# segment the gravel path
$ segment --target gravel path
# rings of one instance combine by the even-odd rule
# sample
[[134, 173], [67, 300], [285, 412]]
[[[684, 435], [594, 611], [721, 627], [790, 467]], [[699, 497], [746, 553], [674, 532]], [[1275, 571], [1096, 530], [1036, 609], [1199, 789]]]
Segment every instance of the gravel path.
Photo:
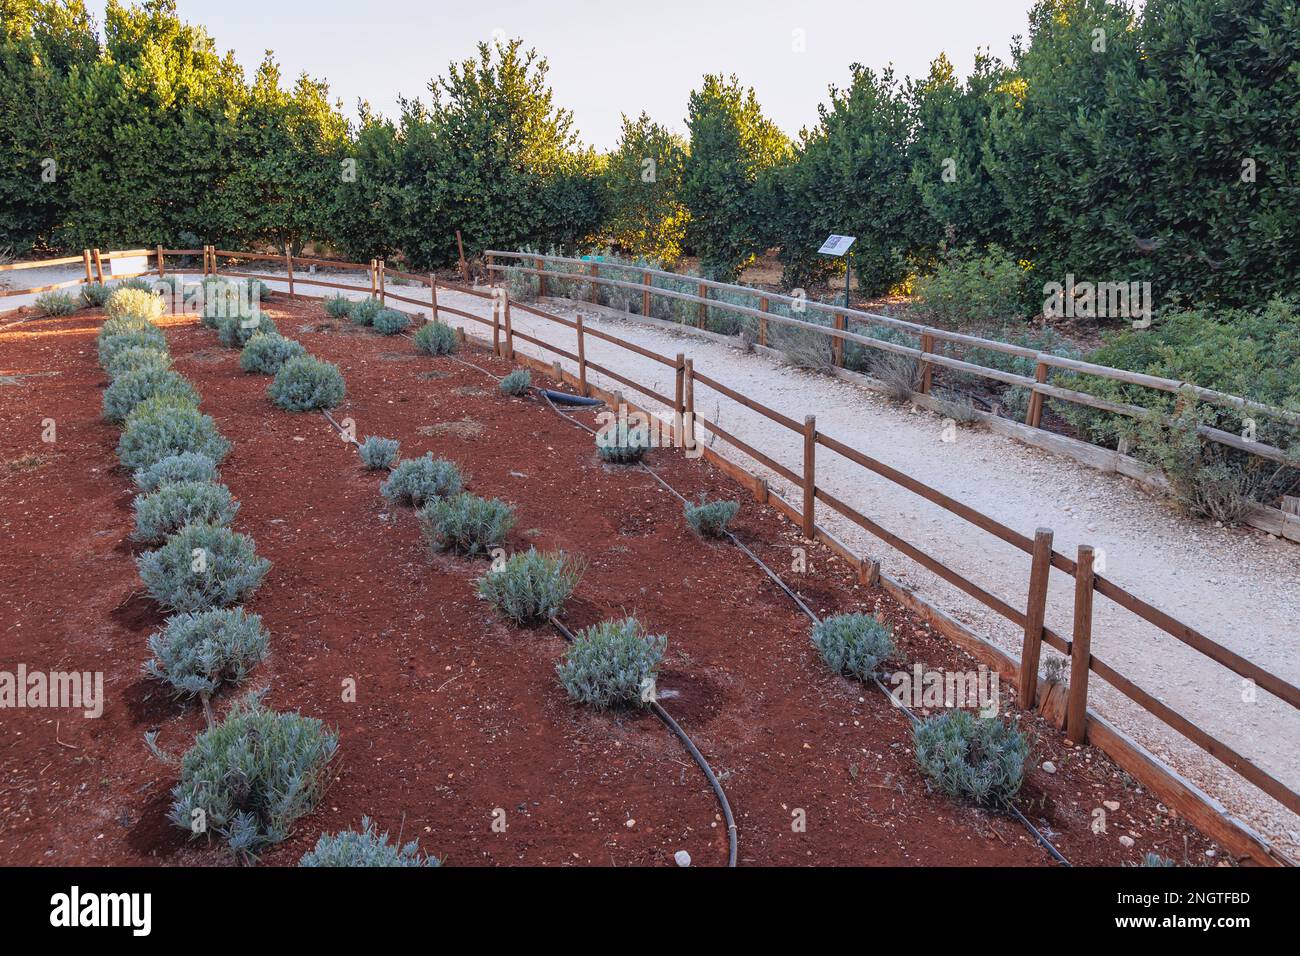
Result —
[[[1300, 557], [1296, 545], [1250, 529], [1227, 529], [1185, 519], [1141, 485], [975, 428], [958, 428], [955, 441], [944, 442], [944, 422], [932, 413], [892, 403], [870, 390], [821, 375], [796, 370], [718, 342], [553, 302], [547, 307], [570, 317], [582, 310], [585, 322], [668, 357], [684, 351], [700, 371], [798, 420], [815, 413], [820, 430], [1030, 536], [1039, 525], [1054, 529], [1056, 549], [1070, 555], [1084, 542], [1104, 551], [1104, 574], [1125, 588], [1292, 683], [1300, 683]], [[1249, 701], [1237, 676], [1098, 595], [1093, 640], [1094, 653], [1153, 694], [1296, 789], [1300, 785], [1300, 713], [1261, 690]], [[818, 449], [818, 485], [1013, 605], [1024, 608], [1029, 557], [959, 518], [824, 449]], [[1089, 702], [1291, 854], [1300, 853], [1300, 820], [1094, 678]], [[975, 630], [1018, 655], [1021, 636], [1014, 626], [822, 505], [817, 520], [856, 550], [879, 558], [890, 573]], [[696, 410], [798, 472], [802, 468], [802, 441], [796, 434], [697, 384]], [[672, 369], [591, 336], [586, 338], [587, 357], [668, 395], [674, 390]], [[1073, 602], [1072, 579], [1053, 571], [1047, 624], [1068, 636]], [[573, 351], [573, 332], [515, 309], [514, 328]], [[439, 303], [487, 317], [487, 300], [443, 291]], [[483, 326], [448, 316], [452, 324], [482, 336]], [[770, 474], [772, 487], [797, 500], [786, 482]], [[518, 351], [554, 358], [535, 346], [516, 340]], [[26, 304], [27, 296], [0, 300], [0, 309]], [[592, 382], [613, 389], [622, 387], [593, 373]], [[763, 474], [763, 469], [730, 449], [727, 453]], [[27, 285], [37, 277], [35, 271], [20, 274]], [[628, 395], [653, 409], [650, 399]], [[417, 294], [392, 285], [395, 294]], [[1044, 646], [1044, 658], [1059, 656]]]

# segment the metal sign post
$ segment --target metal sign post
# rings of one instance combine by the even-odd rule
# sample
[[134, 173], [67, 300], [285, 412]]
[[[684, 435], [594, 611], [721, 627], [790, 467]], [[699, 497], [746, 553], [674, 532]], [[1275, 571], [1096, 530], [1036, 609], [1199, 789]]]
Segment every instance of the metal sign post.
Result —
[[849, 306], [849, 298], [851, 271], [851, 258], [847, 257], [850, 249], [857, 237], [831, 234], [818, 251], [820, 254], [838, 257], [846, 256], [846, 276], [844, 298], [844, 305], [847, 310]]

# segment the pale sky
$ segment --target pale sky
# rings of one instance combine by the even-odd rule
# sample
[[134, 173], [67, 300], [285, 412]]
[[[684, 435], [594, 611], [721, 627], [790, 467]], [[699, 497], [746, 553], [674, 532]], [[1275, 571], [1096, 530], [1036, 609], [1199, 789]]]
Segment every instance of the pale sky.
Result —
[[[653, 119], [683, 133], [688, 95], [706, 72], [735, 73], [745, 85], [753, 86], [767, 115], [790, 135], [817, 122], [816, 105], [826, 100], [828, 84], [846, 85], [853, 61], [878, 69], [892, 63], [899, 74], [920, 76], [939, 52], [946, 52], [961, 75], [968, 74], [979, 46], [1006, 60], [1013, 35], [1026, 33], [1031, 0], [691, 0], [604, 0], [499, 0], [443, 2], [330, 0], [177, 0], [182, 19], [203, 24], [222, 50], [231, 49], [250, 75], [267, 48], [274, 50], [288, 83], [302, 71], [329, 81], [332, 97], [342, 99], [346, 115], [354, 119], [357, 99], [365, 99], [386, 115], [396, 115], [397, 94], [425, 97], [429, 78], [445, 72], [448, 62], [472, 55], [475, 43], [498, 34], [520, 38], [550, 60], [550, 80], [559, 104], [573, 111], [582, 140], [604, 150], [616, 144], [622, 113], [648, 112]], [[103, 1], [92, 0], [89, 6], [102, 25]], [[796, 52], [796, 31], [803, 31], [805, 51]]]

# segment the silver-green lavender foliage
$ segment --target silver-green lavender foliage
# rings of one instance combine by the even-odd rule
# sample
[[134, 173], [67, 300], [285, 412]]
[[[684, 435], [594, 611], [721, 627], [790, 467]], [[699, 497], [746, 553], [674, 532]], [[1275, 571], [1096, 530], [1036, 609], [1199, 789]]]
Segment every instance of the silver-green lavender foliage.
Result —
[[438, 867], [442, 862], [434, 856], [420, 856], [418, 842], [413, 841], [401, 846], [389, 842], [388, 832], [377, 833], [370, 818], [363, 816], [360, 830], [345, 830], [332, 835], [322, 834], [313, 850], [304, 854], [298, 865], [302, 867]]
[[996, 718], [983, 718], [961, 709], [952, 709], [924, 721], [914, 729], [914, 750], [919, 767], [932, 786], [950, 795], [965, 798], [981, 806], [996, 808], [1006, 806], [1020, 789], [1029, 752], [1028, 741], [1015, 726]]
[[603, 710], [617, 706], [646, 706], [654, 700], [654, 684], [666, 647], [666, 636], [650, 635], [634, 616], [618, 620], [606, 620], [578, 632], [556, 669], [560, 682], [572, 700]]
[[499, 384], [500, 391], [504, 394], [515, 396], [522, 396], [528, 393], [531, 386], [531, 376], [528, 370], [518, 369], [503, 377]]
[[891, 629], [868, 613], [850, 613], [825, 618], [813, 628], [812, 641], [829, 667], [836, 673], [848, 675], [864, 681], [875, 675], [880, 665], [894, 654], [895, 649]]
[[144, 666], [146, 673], [170, 685], [176, 695], [186, 697], [210, 697], [224, 686], [234, 686], [243, 682], [251, 669], [267, 657], [269, 634], [259, 615], [246, 613], [241, 607], [175, 614], [168, 618], [164, 628], [150, 636], [148, 644], [153, 656]]
[[648, 426], [640, 424], [629, 428], [625, 422], [617, 422], [613, 428], [605, 428], [598, 431], [595, 440], [597, 449], [601, 459], [609, 463], [630, 464], [640, 462], [651, 446], [650, 436]]
[[425, 354], [434, 356], [454, 353], [457, 349], [459, 344], [454, 330], [448, 325], [440, 321], [430, 321], [421, 326], [414, 335], [414, 342], [417, 350]]
[[219, 475], [215, 463], [205, 454], [187, 452], [182, 454], [169, 456], [148, 467], [136, 471], [133, 477], [138, 488], [145, 493], [153, 492], [168, 484], [176, 482], [210, 482], [218, 480]]
[[457, 466], [452, 462], [445, 459], [434, 459], [432, 453], [426, 453], [422, 458], [401, 460], [393, 469], [389, 477], [381, 486], [381, 493], [393, 503], [420, 507], [429, 501], [458, 494], [463, 489], [463, 478]]
[[231, 850], [250, 863], [260, 851], [289, 837], [297, 820], [314, 810], [328, 783], [328, 767], [337, 752], [339, 738], [320, 721], [293, 713], [278, 713], [265, 706], [256, 693], [236, 702], [222, 722], [200, 734], [181, 760], [180, 781], [172, 792], [173, 802], [168, 819], [195, 838], [210, 834], [226, 841]]
[[61, 292], [47, 292], [37, 297], [34, 304], [39, 311], [46, 316], [64, 316], [74, 313], [80, 306], [78, 300], [69, 294]]
[[488, 571], [479, 579], [478, 592], [514, 623], [523, 625], [539, 623], [559, 613], [581, 579], [582, 569], [580, 563], [563, 552], [541, 553], [531, 547], [528, 552], [513, 554], [501, 568]]
[[341, 318], [348, 315], [351, 307], [351, 300], [339, 293], [325, 297], [322, 301], [323, 308], [329, 316], [336, 318]]
[[106, 339], [114, 335], [123, 334], [140, 331], [157, 331], [161, 337], [161, 330], [157, 325], [147, 318], [133, 315], [125, 315], [113, 318], [107, 318], [101, 325], [97, 335], [97, 343], [101, 343]]
[[240, 367], [245, 372], [275, 375], [285, 363], [290, 360], [307, 354], [305, 347], [296, 340], [286, 338], [279, 334], [259, 331], [248, 339], [240, 355]]
[[108, 296], [104, 306], [106, 315], [110, 319], [129, 315], [154, 320], [162, 316], [165, 305], [161, 297], [155, 295], [151, 289], [141, 289], [123, 285], [118, 287]]
[[515, 521], [513, 509], [509, 504], [499, 499], [485, 499], [465, 492], [452, 497], [432, 500], [424, 505], [420, 515], [426, 539], [434, 550], [449, 550], [468, 555], [486, 554], [491, 548], [502, 544]]
[[155, 326], [139, 326], [130, 331], [123, 331], [101, 337], [98, 343], [98, 356], [101, 367], [106, 368], [114, 361], [117, 354], [127, 349], [139, 347], [152, 348], [167, 352], [167, 344], [164, 334]]
[[230, 315], [219, 318], [216, 325], [219, 341], [227, 347], [242, 348], [257, 334], [279, 335], [278, 328], [272, 319], [259, 311], [248, 317]]
[[113, 290], [105, 284], [97, 282], [92, 282], [81, 286], [80, 293], [83, 304], [88, 307], [100, 307], [104, 305]]
[[411, 322], [410, 318], [402, 312], [392, 309], [382, 309], [373, 317], [372, 324], [377, 331], [385, 335], [394, 335], [404, 331], [410, 326]]
[[362, 461], [366, 468], [372, 470], [380, 470], [392, 467], [397, 461], [400, 450], [400, 441], [376, 436], [369, 436], [359, 445], [359, 453]]
[[123, 467], [133, 471], [146, 469], [165, 458], [189, 452], [203, 454], [218, 465], [230, 451], [230, 444], [220, 435], [212, 418], [189, 406], [165, 405], [153, 399], [139, 404], [128, 416], [116, 452]]
[[103, 369], [112, 379], [126, 373], [146, 368], [165, 371], [171, 368], [171, 356], [165, 351], [155, 347], [143, 346], [134, 346], [114, 351]]
[[258, 556], [251, 538], [220, 525], [191, 523], [170, 536], [162, 547], [143, 553], [137, 559], [140, 576], [148, 592], [160, 605], [177, 611], [195, 611], [242, 604], [260, 585], [270, 567], [270, 562]]
[[199, 394], [184, 376], [172, 370], [145, 367], [117, 375], [102, 395], [103, 417], [110, 422], [122, 422], [141, 403], [150, 399], [163, 399], [174, 405], [187, 405], [198, 408]]
[[137, 496], [134, 501], [135, 524], [134, 539], [149, 544], [158, 544], [188, 524], [195, 522], [229, 527], [240, 507], [226, 486], [205, 481], [182, 481], [167, 484], [155, 491]]
[[304, 411], [333, 408], [342, 402], [346, 393], [346, 385], [341, 372], [337, 366], [307, 354], [289, 360], [281, 366], [268, 390], [268, 395], [278, 407], [291, 411]]
[[698, 506], [685, 502], [684, 511], [686, 520], [697, 533], [705, 537], [720, 538], [726, 533], [730, 522], [739, 511], [739, 503], [735, 501], [707, 501], [702, 497]]
[[353, 323], [360, 326], [371, 325], [376, 317], [384, 307], [378, 298], [370, 296], [359, 300], [353, 300], [350, 304], [348, 311], [348, 316]]

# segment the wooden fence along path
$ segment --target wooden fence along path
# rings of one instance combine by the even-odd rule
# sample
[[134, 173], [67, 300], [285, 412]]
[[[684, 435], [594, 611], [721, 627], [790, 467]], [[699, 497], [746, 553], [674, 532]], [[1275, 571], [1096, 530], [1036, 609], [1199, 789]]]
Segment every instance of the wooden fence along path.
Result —
[[[1038, 528], [1031, 538], [817, 429], [815, 415], [799, 421], [742, 394], [698, 370], [681, 353], [671, 358], [572, 320], [511, 300], [503, 287], [490, 291], [389, 269], [382, 259], [361, 263], [315, 258], [218, 250], [211, 246], [198, 250], [155, 249], [157, 276], [165, 276], [164, 256], [203, 256], [203, 273], [284, 282], [295, 297], [298, 284], [355, 292], [366, 288], [327, 280], [294, 268], [303, 266], [367, 272], [371, 295], [432, 310], [434, 319], [447, 314], [489, 327], [494, 352], [546, 371], [585, 394], [615, 400], [622, 398], [591, 385], [587, 372], [595, 371], [674, 410], [673, 421], [662, 426], [675, 442], [694, 449], [697, 425], [790, 482], [801, 490], [798, 503], [785, 500], [762, 479], [705, 446], [703, 456], [746, 485], [760, 502], [771, 505], [800, 527], [805, 538], [822, 542], [856, 567], [863, 582], [880, 584], [1014, 684], [1021, 707], [1047, 708], [1060, 687], [1039, 686], [1038, 665], [1043, 642], [1070, 658], [1070, 679], [1060, 723], [1072, 742], [1094, 744], [1209, 835], [1242, 858], [1261, 864], [1291, 863], [1260, 836], [1087, 707], [1090, 674], [1098, 677], [1293, 812], [1300, 815], [1300, 795], [1267, 771], [1133, 683], [1090, 651], [1094, 597], [1101, 595], [1295, 708], [1300, 708], [1300, 690], [1094, 571], [1092, 546], [1081, 545], [1074, 558], [1053, 549], [1051, 529]], [[817, 485], [817, 461], [821, 452], [836, 454], [934, 504], [1032, 557], [1024, 594], [1013, 603], [990, 592]], [[882, 574], [878, 563], [857, 554], [815, 522], [818, 503], [847, 519], [1021, 628], [1024, 641], [1018, 661]], [[803, 465], [799, 473], [732, 435], [694, 411], [694, 387], [697, 382], [796, 433], [802, 439]], [[667, 396], [586, 358], [586, 336], [606, 341], [674, 369], [675, 395]], [[1074, 613], [1071, 634], [1060, 635], [1044, 624], [1051, 569], [1074, 578]], [[512, 328], [513, 308], [574, 331], [573, 352]], [[438, 302], [440, 288], [492, 301], [490, 319]], [[560, 366], [514, 353], [516, 337], [577, 364], [576, 377]], [[286, 277], [218, 268], [220, 259], [272, 262], [286, 269]], [[767, 319], [811, 327], [894, 351], [905, 347], [774, 315]], [[33, 267], [85, 260], [87, 277], [58, 285], [64, 287], [91, 281], [90, 263], [101, 260], [97, 254], [2, 268]], [[389, 290], [388, 277], [428, 288], [429, 301]], [[1219, 402], [1252, 409], [1257, 403], [1204, 390]], [[926, 360], [968, 370], [981, 368], [925, 352]], [[1117, 371], [1072, 361], [1067, 367], [1100, 375]], [[934, 338], [971, 339], [933, 329]], [[1123, 372], [1125, 382], [1153, 378]], [[142, 254], [110, 252], [104, 259]], [[1157, 380], [1166, 391], [1181, 384]], [[925, 328], [888, 319], [911, 330]]]

